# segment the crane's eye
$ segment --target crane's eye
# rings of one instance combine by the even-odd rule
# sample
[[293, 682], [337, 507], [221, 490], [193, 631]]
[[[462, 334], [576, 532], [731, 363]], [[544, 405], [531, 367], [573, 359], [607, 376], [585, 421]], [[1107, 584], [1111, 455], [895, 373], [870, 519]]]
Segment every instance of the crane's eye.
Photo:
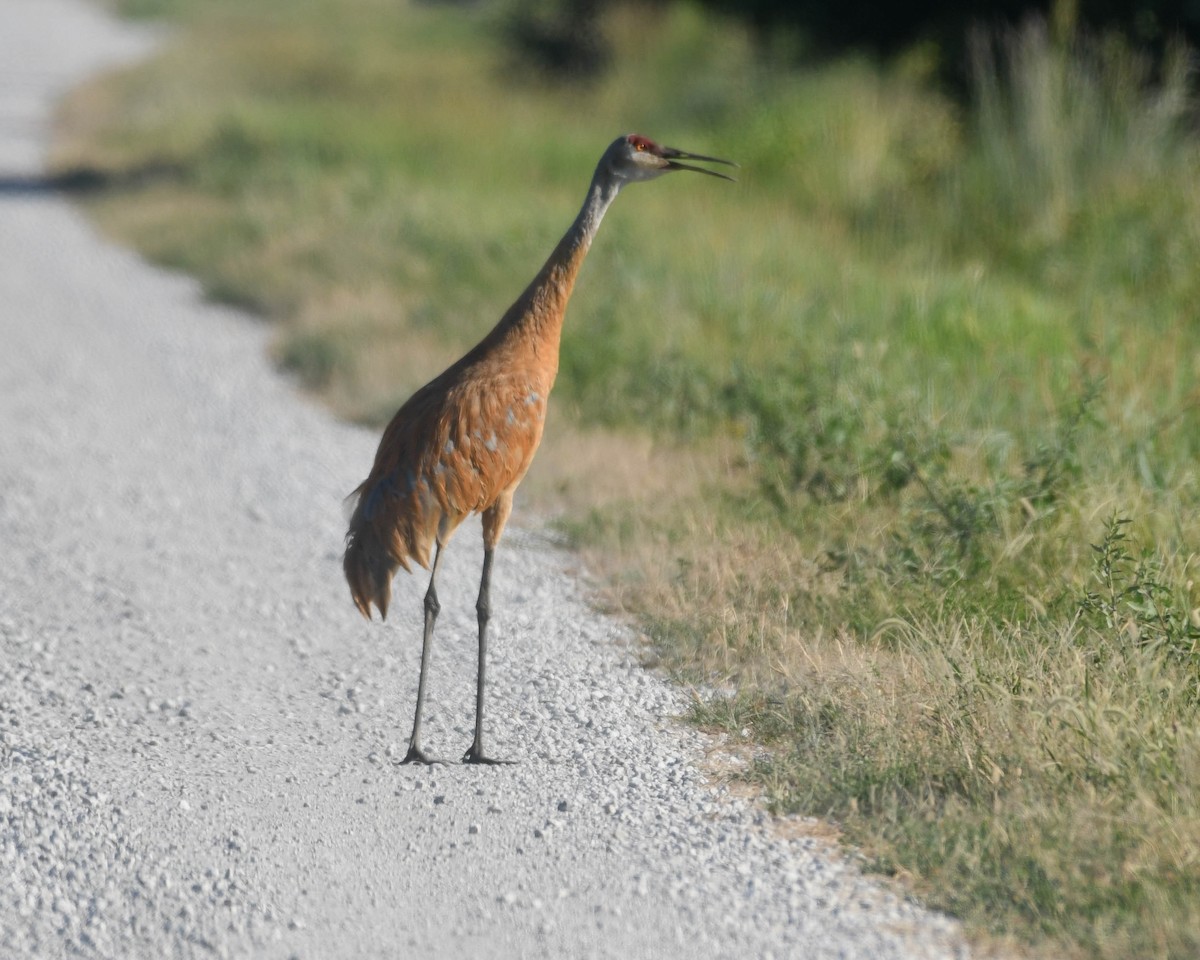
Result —
[[644, 152], [646, 148], [643, 142], [638, 141], [634, 143], [635, 149], [639, 152]]

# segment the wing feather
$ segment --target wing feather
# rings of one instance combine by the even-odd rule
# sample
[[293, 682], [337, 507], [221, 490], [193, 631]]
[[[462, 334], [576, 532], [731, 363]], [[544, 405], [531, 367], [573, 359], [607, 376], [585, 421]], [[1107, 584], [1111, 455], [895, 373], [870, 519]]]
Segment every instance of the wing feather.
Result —
[[356, 499], [343, 564], [357, 607], [368, 617], [373, 602], [386, 617], [391, 579], [398, 567], [410, 570], [412, 561], [428, 568], [434, 542], [444, 542], [466, 515], [486, 510], [502, 495], [513, 490], [527, 471], [542, 436], [549, 386], [539, 378], [519, 375], [457, 378], [446, 384], [444, 374], [413, 395], [400, 409], [384, 431], [371, 473], [352, 495]]

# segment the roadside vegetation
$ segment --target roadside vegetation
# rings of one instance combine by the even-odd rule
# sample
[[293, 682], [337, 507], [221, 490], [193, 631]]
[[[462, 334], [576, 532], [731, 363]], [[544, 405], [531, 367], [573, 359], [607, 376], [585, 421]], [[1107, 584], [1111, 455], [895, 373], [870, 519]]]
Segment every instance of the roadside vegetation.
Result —
[[213, 297], [247, 306], [278, 322], [277, 360], [343, 415], [374, 423], [485, 332], [533, 274], [576, 212], [594, 162], [613, 135], [632, 130], [743, 164], [738, 186], [682, 178], [626, 192], [608, 215], [572, 301], [548, 441], [522, 491], [526, 508], [553, 515], [596, 573], [608, 602], [639, 620], [665, 668], [696, 688], [694, 722], [726, 732], [774, 809], [832, 818], [872, 865], [987, 938], [1044, 956], [1182, 958], [1200, 955], [1200, 162], [1185, 51], [1170, 53], [1156, 71], [1119, 39], [1054, 35], [1041, 25], [974, 38], [972, 80], [963, 102], [937, 92], [927, 52], [916, 50], [885, 67], [853, 59], [800, 69], [756, 45], [735, 25], [682, 5], [612, 7], [605, 22], [613, 69], [594, 82], [550, 84], [505, 48], [494, 8], [397, 4], [394, 0], [125, 0], [127, 12], [169, 16], [177, 31], [160, 58], [79, 92], [65, 105], [56, 164], [106, 230], [158, 261], [200, 276]]

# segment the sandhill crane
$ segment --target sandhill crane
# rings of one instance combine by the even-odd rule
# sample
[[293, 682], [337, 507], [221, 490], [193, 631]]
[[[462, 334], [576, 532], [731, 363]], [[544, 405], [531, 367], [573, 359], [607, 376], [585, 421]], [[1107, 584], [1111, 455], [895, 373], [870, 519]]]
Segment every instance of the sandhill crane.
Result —
[[531, 283], [480, 344], [406, 400], [385, 429], [369, 476], [350, 496], [355, 501], [342, 565], [355, 605], [370, 620], [372, 603], [386, 620], [393, 576], [399, 566], [410, 572], [411, 560], [431, 570], [424, 602], [424, 633], [414, 721], [405, 762], [436, 763], [420, 747], [421, 722], [434, 626], [440, 608], [435, 583], [441, 551], [460, 522], [470, 513], [482, 513], [484, 556], [477, 604], [478, 658], [474, 741], [461, 760], [465, 763], [498, 763], [485, 754], [483, 743], [485, 665], [493, 555], [512, 507], [514, 491], [527, 471], [541, 439], [548, 398], [557, 373], [561, 330], [565, 309], [581, 265], [607, 208], [625, 185], [676, 170], [690, 170], [730, 180], [725, 174], [680, 162], [690, 160], [736, 165], [726, 161], [665, 147], [637, 134], [616, 139], [601, 156], [580, 213]]

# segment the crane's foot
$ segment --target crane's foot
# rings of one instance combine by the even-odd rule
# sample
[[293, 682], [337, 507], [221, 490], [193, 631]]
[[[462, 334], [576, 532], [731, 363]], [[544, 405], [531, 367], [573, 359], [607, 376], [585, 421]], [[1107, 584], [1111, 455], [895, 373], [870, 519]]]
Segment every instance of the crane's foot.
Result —
[[415, 744], [410, 744], [409, 749], [404, 758], [398, 762], [402, 765], [417, 763], [424, 765], [445, 764], [445, 761], [428, 755]]
[[516, 761], [491, 758], [484, 755], [482, 749], [473, 744], [466, 752], [463, 756], [461, 762], [465, 764], [498, 765], [514, 765]]

